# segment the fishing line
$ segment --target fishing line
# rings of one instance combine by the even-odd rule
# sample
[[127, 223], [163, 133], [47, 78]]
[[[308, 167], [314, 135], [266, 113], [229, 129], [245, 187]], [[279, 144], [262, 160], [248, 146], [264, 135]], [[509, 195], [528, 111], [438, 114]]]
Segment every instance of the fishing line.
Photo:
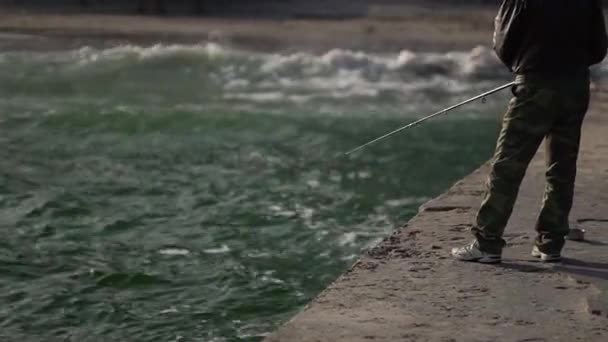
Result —
[[388, 133], [344, 153], [343, 156], [347, 156], [362, 149], [366, 147], [374, 144], [386, 139], [400, 132], [418, 125], [430, 119], [447, 113], [452, 110], [479, 99], [485, 100], [485, 97], [492, 94], [507, 88], [511, 87], [517, 83], [511, 82], [476, 96], [452, 106], [451, 106], [433, 114], [427, 116], [408, 124]]

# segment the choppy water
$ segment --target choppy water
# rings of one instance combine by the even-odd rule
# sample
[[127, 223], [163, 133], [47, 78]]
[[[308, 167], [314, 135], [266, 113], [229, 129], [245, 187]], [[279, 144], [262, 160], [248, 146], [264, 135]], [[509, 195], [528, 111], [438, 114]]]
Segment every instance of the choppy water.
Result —
[[410, 218], [421, 204], [489, 158], [507, 94], [502, 94], [401, 135], [345, 160], [334, 156], [400, 125], [509, 80], [488, 49], [438, 54], [369, 55], [364, 53], [336, 50], [320, 55], [307, 54], [271, 55], [231, 51], [216, 45], [185, 46], [121, 47], [104, 50], [85, 48], [69, 52], [0, 52], [0, 341], [257, 341], [300, 308], [355, 261], [363, 248], [370, 246]]

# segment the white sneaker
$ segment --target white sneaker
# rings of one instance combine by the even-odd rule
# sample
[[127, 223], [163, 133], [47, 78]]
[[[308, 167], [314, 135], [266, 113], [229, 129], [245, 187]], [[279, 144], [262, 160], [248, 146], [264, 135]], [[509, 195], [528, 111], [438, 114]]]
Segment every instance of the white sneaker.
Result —
[[475, 240], [469, 245], [463, 247], [457, 248], [452, 248], [452, 256], [456, 259], [462, 261], [466, 261], [484, 263], [488, 264], [497, 263], [501, 262], [501, 255], [484, 252], [479, 249], [477, 241]]
[[534, 246], [532, 250], [531, 255], [534, 257], [539, 258], [543, 261], [548, 262], [556, 262], [561, 261], [561, 254], [557, 253], [558, 254], [548, 254], [544, 253], [536, 246]]

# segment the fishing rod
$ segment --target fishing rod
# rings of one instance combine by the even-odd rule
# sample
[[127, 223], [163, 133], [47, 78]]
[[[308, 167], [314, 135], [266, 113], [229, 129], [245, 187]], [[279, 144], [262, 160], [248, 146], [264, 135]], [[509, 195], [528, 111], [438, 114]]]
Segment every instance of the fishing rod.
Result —
[[511, 82], [484, 93], [464, 101], [452, 106], [430, 115], [422, 118], [386, 134], [366, 143], [355, 148], [345, 153], [345, 155], [349, 155], [366, 147], [376, 143], [380, 141], [390, 137], [397, 133], [415, 126], [423, 122], [440, 115], [445, 114], [454, 109], [476, 100], [485, 98], [487, 96], [502, 90], [510, 87], [516, 84], [515, 82]]

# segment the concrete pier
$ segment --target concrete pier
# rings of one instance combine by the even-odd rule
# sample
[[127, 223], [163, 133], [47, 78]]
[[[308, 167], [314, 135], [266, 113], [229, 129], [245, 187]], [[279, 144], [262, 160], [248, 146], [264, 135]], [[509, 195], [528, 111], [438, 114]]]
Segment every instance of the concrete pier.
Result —
[[587, 231], [587, 242], [568, 242], [563, 253], [566, 258], [561, 264], [544, 264], [529, 256], [535, 234], [533, 228], [540, 206], [544, 182], [544, 166], [542, 150], [532, 163], [520, 192], [520, 197], [506, 234], [509, 243], [500, 265], [484, 265], [454, 261], [450, 256], [450, 248], [470, 241], [469, 229], [482, 199], [488, 164], [456, 184], [443, 195], [423, 206], [418, 215], [400, 230], [369, 251], [348, 271], [318, 296], [313, 302], [275, 333], [267, 338], [266, 342], [317, 341], [337, 342], [374, 341], [516, 341], [520, 342], [561, 341], [608, 341], [608, 114], [608, 92], [600, 89], [594, 92], [591, 109], [585, 125], [579, 167], [575, 205], [571, 218], [573, 225]]

